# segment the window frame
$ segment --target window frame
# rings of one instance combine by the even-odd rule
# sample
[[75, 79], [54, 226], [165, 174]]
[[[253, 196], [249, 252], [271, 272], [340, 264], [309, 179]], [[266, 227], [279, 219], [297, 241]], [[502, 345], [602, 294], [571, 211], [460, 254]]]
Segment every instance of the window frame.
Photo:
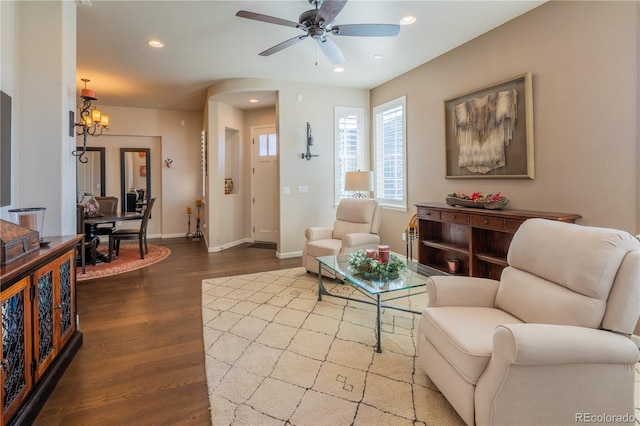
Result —
[[[343, 191], [345, 177], [345, 173], [351, 171], [363, 170], [365, 165], [364, 127], [364, 109], [357, 107], [347, 107], [335, 106], [334, 110], [334, 199], [335, 205], [338, 205], [341, 199], [346, 198], [350, 198], [354, 194], [350, 191]], [[356, 145], [357, 152], [354, 156], [356, 161], [355, 167], [348, 167], [342, 168], [341, 147], [341, 127], [340, 116], [353, 115], [357, 116]]]
[[[407, 189], [407, 118], [406, 95], [404, 95], [394, 99], [373, 107], [372, 112], [372, 129], [373, 133], [372, 142], [374, 154], [374, 177], [376, 190], [375, 197], [379, 204], [387, 208], [407, 211], [408, 198]], [[402, 112], [402, 136], [401, 146], [402, 150], [401, 154], [402, 158], [402, 176], [395, 175], [393, 179], [402, 178], [402, 196], [400, 199], [394, 198], [384, 198], [384, 183], [385, 179], [384, 172], [384, 167], [382, 162], [384, 157], [381, 153], [382, 147], [380, 146], [383, 141], [379, 139], [379, 128], [378, 123], [379, 117], [383, 114], [400, 107]]]

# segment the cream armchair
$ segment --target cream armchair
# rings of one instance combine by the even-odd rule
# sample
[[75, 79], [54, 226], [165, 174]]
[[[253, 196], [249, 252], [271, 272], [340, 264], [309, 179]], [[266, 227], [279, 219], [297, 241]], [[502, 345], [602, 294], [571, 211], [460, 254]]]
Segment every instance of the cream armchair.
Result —
[[428, 279], [427, 288], [429, 299], [418, 324], [418, 359], [420, 365], [467, 424], [531, 425], [588, 423], [590, 416], [607, 416], [605, 422], [634, 423], [634, 370], [640, 357], [638, 349], [630, 338], [640, 314], [640, 242], [626, 232], [530, 218], [514, 235], [500, 281], [478, 278], [451, 276], [435, 276]]
[[382, 208], [375, 200], [358, 198], [342, 199], [337, 209], [335, 222], [333, 227], [310, 227], [305, 230], [306, 241], [302, 256], [302, 264], [309, 272], [318, 273], [318, 262], [315, 257], [355, 252], [361, 249], [377, 247], [381, 239], [377, 235], [381, 220]]

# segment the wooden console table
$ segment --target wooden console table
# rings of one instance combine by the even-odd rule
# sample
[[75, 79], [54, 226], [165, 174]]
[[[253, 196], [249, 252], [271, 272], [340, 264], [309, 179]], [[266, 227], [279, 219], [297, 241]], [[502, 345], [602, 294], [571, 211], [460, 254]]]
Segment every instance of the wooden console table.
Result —
[[82, 235], [53, 237], [48, 247], [43, 247], [5, 266], [0, 268], [0, 301], [2, 305], [2, 338], [0, 344], [1, 359], [0, 368], [0, 382], [2, 389], [0, 401], [1, 426], [31, 424], [82, 343], [82, 335], [77, 329], [75, 249], [77, 243], [82, 239]]
[[459, 267], [457, 274], [462, 275], [499, 279], [502, 271], [507, 266], [506, 257], [513, 236], [520, 225], [526, 220], [532, 218], [541, 218], [573, 223], [582, 216], [577, 214], [545, 212], [509, 209], [501, 210], [492, 210], [450, 206], [442, 203], [417, 203], [418, 229], [418, 260], [421, 272], [432, 274], [449, 274], [448, 259], [458, 259]]

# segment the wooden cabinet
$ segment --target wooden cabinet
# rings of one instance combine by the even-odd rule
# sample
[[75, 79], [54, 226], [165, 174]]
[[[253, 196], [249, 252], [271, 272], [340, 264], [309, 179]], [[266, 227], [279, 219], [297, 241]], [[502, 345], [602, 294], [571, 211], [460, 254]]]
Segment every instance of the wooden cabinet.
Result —
[[74, 252], [70, 251], [39, 269], [35, 271], [34, 276], [35, 289], [34, 298], [34, 313], [33, 317], [35, 374], [36, 382], [40, 379], [75, 330], [75, 320], [72, 316], [72, 311], [74, 304], [74, 289], [73, 282]]
[[7, 290], [2, 292], [0, 298], [2, 309], [2, 337], [0, 345], [2, 356], [0, 368], [0, 382], [2, 386], [0, 405], [3, 421], [11, 417], [17, 410], [32, 388], [31, 369], [31, 350], [32, 346], [31, 329], [31, 305], [29, 293], [31, 280], [28, 276], [20, 280]]
[[75, 245], [83, 236], [53, 237], [49, 246], [6, 266], [2, 266], [0, 281], [1, 285], [0, 300], [2, 304], [2, 339], [0, 347], [2, 355], [0, 371], [1, 396], [0, 401], [1, 425], [19, 425], [32, 423], [67, 366], [81, 345], [82, 337], [77, 328], [77, 319], [75, 299]]
[[531, 218], [542, 218], [574, 223], [581, 216], [577, 214], [530, 211], [509, 209], [505, 210], [489, 210], [450, 206], [442, 203], [416, 203], [418, 220], [418, 261], [422, 272], [429, 274], [449, 274], [448, 259], [457, 259], [459, 267], [457, 274], [480, 277], [499, 279], [502, 271], [507, 266], [506, 257], [513, 235], [524, 221]]

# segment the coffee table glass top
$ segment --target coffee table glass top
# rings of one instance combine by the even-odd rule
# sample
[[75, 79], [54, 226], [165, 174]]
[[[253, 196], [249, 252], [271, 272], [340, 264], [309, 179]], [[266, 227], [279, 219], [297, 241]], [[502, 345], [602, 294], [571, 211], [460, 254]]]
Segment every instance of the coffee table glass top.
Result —
[[421, 275], [416, 272], [416, 262], [410, 261], [408, 263], [405, 257], [395, 253], [391, 253], [406, 262], [408, 267], [395, 279], [391, 280], [385, 280], [365, 279], [349, 266], [349, 254], [316, 257], [322, 267], [335, 273], [350, 283], [362, 289], [371, 294], [377, 294], [409, 289], [426, 285], [427, 276]]

